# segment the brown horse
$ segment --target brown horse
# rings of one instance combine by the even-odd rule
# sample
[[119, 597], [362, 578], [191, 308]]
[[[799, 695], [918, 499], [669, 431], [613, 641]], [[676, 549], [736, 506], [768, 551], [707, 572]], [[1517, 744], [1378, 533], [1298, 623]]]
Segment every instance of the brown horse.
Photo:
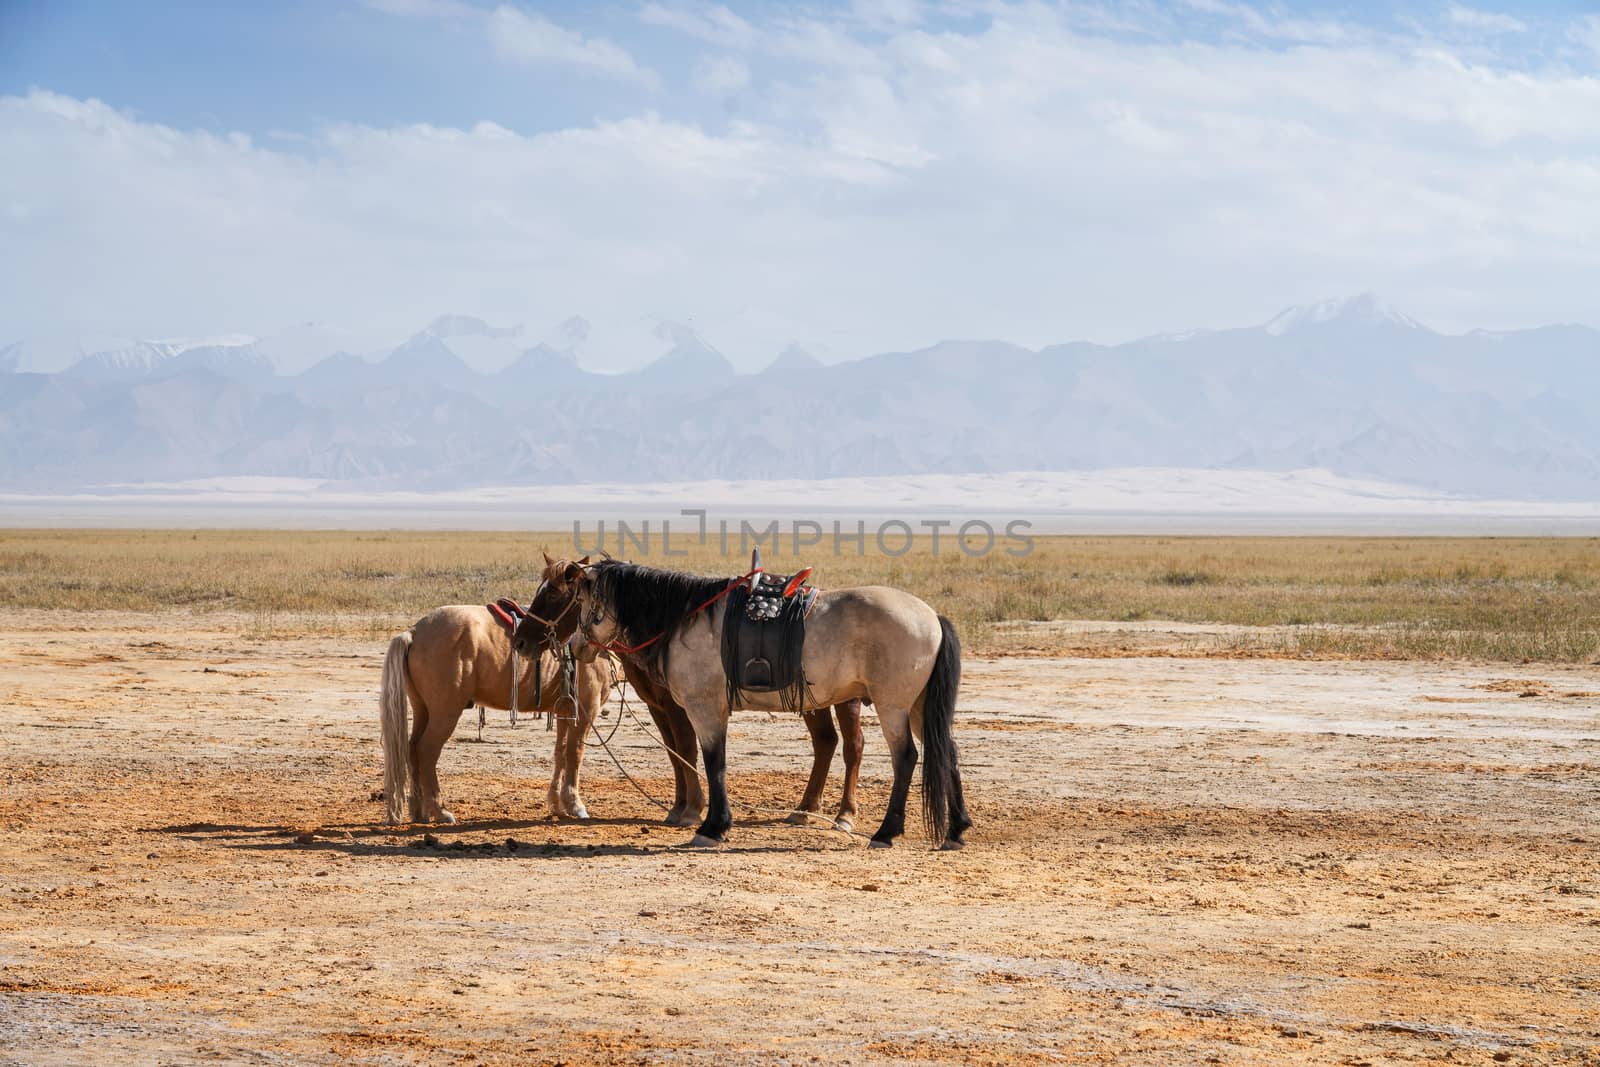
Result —
[[[805, 824], [819, 810], [833, 756], [842, 738], [844, 753], [844, 784], [840, 807], [832, 825], [839, 830], [851, 831], [857, 811], [856, 796], [864, 744], [860, 699], [843, 700], [832, 707], [837, 731], [826, 707], [804, 711], [803, 716], [813, 747], [813, 763], [803, 798], [788, 820], [792, 824]], [[692, 826], [700, 821], [706, 800], [697, 771], [698, 744], [687, 714], [665, 686], [629, 658], [622, 657], [624, 676], [646, 706], [670, 754], [675, 778], [675, 802], [664, 821], [673, 826]], [[577, 628], [576, 584], [589, 560], [554, 560], [545, 552], [546, 569], [527, 616], [519, 626], [514, 637], [518, 650], [526, 656], [568, 640]]]
[[[547, 797], [552, 816], [589, 817], [580, 793], [579, 780], [587, 730], [619, 679], [615, 661], [577, 663], [573, 699], [564, 696], [558, 656], [549, 651], [525, 657], [514, 655], [512, 639], [485, 606], [452, 605], [435, 609], [390, 642], [384, 664], [380, 697], [381, 729], [385, 768], [386, 822], [402, 822], [408, 775], [413, 783], [409, 798], [409, 821], [454, 823], [456, 817], [442, 806], [436, 767], [443, 747], [455, 729], [462, 712], [474, 704], [500, 709], [510, 709], [514, 672], [518, 709], [555, 714], [557, 725], [552, 775]], [[406, 732], [406, 707], [409, 699], [413, 720], [409, 741]]]

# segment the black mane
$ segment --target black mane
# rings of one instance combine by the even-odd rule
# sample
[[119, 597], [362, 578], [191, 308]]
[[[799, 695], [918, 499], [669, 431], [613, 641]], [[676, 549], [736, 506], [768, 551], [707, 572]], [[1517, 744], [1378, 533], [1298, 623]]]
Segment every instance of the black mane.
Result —
[[616, 620], [621, 631], [618, 640], [627, 645], [634, 646], [662, 635], [637, 654], [642, 666], [654, 680], [663, 681], [668, 647], [683, 626], [693, 622], [689, 614], [725, 589], [731, 579], [724, 577], [705, 577], [684, 572], [664, 570], [608, 558], [592, 566], [593, 593]]

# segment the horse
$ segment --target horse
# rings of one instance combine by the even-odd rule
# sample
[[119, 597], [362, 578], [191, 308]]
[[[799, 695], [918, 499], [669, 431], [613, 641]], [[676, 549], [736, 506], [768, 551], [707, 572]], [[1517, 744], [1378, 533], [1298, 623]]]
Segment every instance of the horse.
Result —
[[[857, 789], [864, 742], [861, 723], [862, 701], [852, 698], [832, 706], [837, 731], [826, 707], [805, 710], [803, 717], [813, 747], [813, 764], [802, 799], [786, 821], [802, 826], [818, 813], [832, 760], [842, 737], [844, 753], [844, 783], [840, 806], [832, 824], [835, 829], [851, 832], [857, 813]], [[694, 732], [684, 708], [674, 700], [670, 691], [629, 657], [621, 657], [625, 678], [646, 706], [669, 753], [675, 780], [674, 803], [664, 820], [668, 825], [685, 827], [699, 822], [706, 802], [697, 771], [698, 751]], [[543, 577], [525, 618], [519, 624], [512, 641], [519, 652], [528, 657], [567, 641], [578, 627], [575, 585], [589, 561], [587, 556], [577, 561], [552, 559], [546, 551]]]
[[[577, 663], [571, 696], [564, 692], [559, 657], [553, 652], [527, 656], [518, 668], [511, 638], [486, 606], [450, 605], [433, 610], [390, 641], [384, 661], [379, 698], [387, 824], [401, 823], [408, 775], [412, 782], [409, 803], [409, 822], [455, 822], [455, 816], [442, 806], [436, 767], [444, 744], [454, 731], [463, 711], [474, 704], [500, 709], [510, 708], [514, 683], [517, 709], [557, 715], [552, 775], [547, 795], [550, 815], [588, 819], [579, 782], [586, 732], [617, 680], [614, 664], [603, 657]], [[406, 730], [406, 708], [409, 700], [413, 721], [408, 741]]]
[[[923, 741], [923, 815], [931, 842], [938, 848], [960, 848], [971, 825], [964, 799], [952, 722], [961, 673], [960, 642], [952, 623], [914, 595], [879, 585], [820, 591], [807, 619], [801, 662], [804, 707], [817, 708], [855, 699], [874, 703], [895, 771], [888, 810], [869, 844], [888, 848], [904, 831], [905, 806], [918, 755], [915, 739]], [[775, 711], [793, 703], [791, 693], [742, 691], [729, 685], [719, 645], [727, 593], [750, 578], [711, 578], [610, 559], [580, 567], [568, 593], [580, 616], [572, 644], [580, 659], [608, 651], [632, 663], [686, 711], [702, 750], [711, 795], [707, 814], [690, 844], [701, 848], [723, 844], [732, 821], [726, 786], [726, 728], [734, 708]], [[569, 609], [549, 587], [542, 587], [533, 607], [545, 615]]]

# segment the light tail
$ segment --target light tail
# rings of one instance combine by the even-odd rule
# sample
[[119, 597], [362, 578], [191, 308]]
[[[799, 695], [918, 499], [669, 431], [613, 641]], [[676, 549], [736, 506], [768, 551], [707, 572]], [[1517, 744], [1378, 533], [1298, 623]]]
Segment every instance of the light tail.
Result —
[[380, 693], [380, 719], [384, 766], [384, 795], [386, 806], [386, 822], [393, 824], [403, 822], [404, 818], [409, 761], [407, 727], [406, 662], [413, 635], [408, 631], [392, 638], [385, 658]]

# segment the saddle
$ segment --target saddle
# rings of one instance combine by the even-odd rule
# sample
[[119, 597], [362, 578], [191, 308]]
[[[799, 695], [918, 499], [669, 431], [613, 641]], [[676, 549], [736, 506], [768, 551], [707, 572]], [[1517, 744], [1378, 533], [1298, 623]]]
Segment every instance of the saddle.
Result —
[[526, 617], [527, 612], [510, 598], [500, 597], [494, 602], [485, 606], [498, 623], [510, 634], [514, 635], [517, 627], [522, 619]]
[[818, 591], [806, 584], [812, 570], [808, 567], [791, 575], [772, 575], [763, 570], [758, 549], [753, 553], [751, 575], [730, 591], [724, 616], [721, 649], [730, 706], [739, 706], [742, 692], [779, 692], [785, 711], [802, 711], [808, 706], [802, 664], [806, 618], [815, 602]]

